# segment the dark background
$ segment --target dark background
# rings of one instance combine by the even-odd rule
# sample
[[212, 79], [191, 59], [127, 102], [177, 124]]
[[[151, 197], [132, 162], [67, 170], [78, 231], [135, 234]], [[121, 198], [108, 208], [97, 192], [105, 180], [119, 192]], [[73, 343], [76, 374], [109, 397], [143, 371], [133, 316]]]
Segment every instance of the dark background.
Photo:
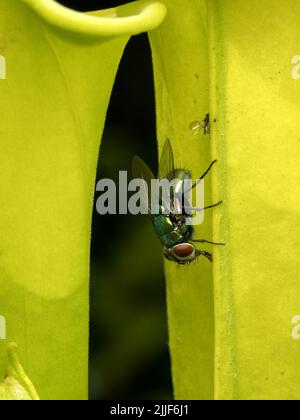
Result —
[[[99, 216], [94, 211], [92, 234], [91, 269], [91, 325], [90, 348], [90, 400], [109, 399], [172, 399], [172, 390], [168, 346], [163, 267], [161, 247], [153, 231], [150, 220], [146, 217], [118, 216]], [[125, 51], [117, 77], [111, 100], [101, 147], [97, 178], [107, 178], [118, 179], [119, 170], [130, 170], [132, 157], [136, 154], [141, 156], [156, 173], [157, 169], [157, 150], [155, 128], [154, 90], [150, 48], [146, 34], [131, 39]], [[63, 5], [80, 10], [94, 10], [117, 6], [130, 1], [98, 0], [59, 0]]]

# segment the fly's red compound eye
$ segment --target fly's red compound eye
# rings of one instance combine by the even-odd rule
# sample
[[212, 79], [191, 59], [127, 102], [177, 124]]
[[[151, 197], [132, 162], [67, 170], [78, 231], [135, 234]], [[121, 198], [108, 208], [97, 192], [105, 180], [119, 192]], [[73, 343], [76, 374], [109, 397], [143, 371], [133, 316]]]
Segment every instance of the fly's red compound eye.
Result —
[[188, 243], [183, 243], [185, 244], [180, 244], [173, 247], [173, 254], [177, 256], [179, 258], [186, 258], [190, 256], [194, 253], [195, 249], [193, 245]]

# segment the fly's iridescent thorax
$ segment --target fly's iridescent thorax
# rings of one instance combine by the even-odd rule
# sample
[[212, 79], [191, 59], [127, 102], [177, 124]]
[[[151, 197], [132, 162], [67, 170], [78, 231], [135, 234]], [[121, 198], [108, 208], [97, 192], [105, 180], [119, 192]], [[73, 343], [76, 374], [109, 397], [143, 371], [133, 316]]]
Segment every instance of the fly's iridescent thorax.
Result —
[[163, 214], [164, 210], [162, 201], [159, 206], [159, 214], [153, 217], [153, 222], [156, 233], [164, 246], [168, 247], [172, 247], [188, 240], [192, 234], [190, 226], [186, 225], [186, 217], [184, 213], [184, 209], [182, 208], [184, 188], [184, 181], [191, 178], [190, 172], [185, 170], [174, 170], [174, 179], [179, 180], [175, 185], [171, 195], [171, 200], [175, 200], [175, 209], [174, 206], [169, 214]]
[[174, 190], [175, 194], [181, 195], [184, 194], [184, 182], [192, 179], [191, 172], [187, 170], [183, 169], [176, 169], [174, 172], [174, 179], [178, 180], [178, 181]]
[[185, 224], [185, 217], [177, 215], [165, 215], [161, 214], [153, 217], [153, 224], [156, 232], [159, 238], [163, 245], [167, 247], [171, 247], [185, 241], [189, 238], [190, 234], [191, 227]]
[[174, 174], [176, 179], [180, 180], [191, 179], [191, 172], [185, 169], [175, 169]]

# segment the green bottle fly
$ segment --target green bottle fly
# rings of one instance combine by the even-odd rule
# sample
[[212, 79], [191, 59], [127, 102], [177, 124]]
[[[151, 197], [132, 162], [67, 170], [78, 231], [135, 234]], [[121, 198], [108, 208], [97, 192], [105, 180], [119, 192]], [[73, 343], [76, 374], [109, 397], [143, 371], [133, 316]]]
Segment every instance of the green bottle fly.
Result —
[[[160, 161], [158, 178], [161, 180], [166, 179], [169, 181], [175, 181], [175, 185], [172, 189], [170, 199], [171, 204], [175, 202], [166, 215], [164, 211], [164, 205], [161, 198], [157, 204], [157, 210], [155, 214], [151, 214], [151, 198], [147, 197], [149, 214], [151, 217], [155, 231], [163, 246], [164, 256], [169, 260], [177, 263], [181, 265], [187, 265], [202, 255], [212, 261], [212, 254], [206, 251], [200, 250], [195, 247], [194, 242], [205, 243], [216, 245], [225, 245], [221, 243], [215, 243], [204, 240], [193, 240], [194, 228], [186, 223], [187, 217], [190, 217], [190, 209], [184, 208], [185, 204], [181, 204], [182, 207], [179, 213], [176, 203], [184, 203], [182, 197], [184, 193], [183, 189], [184, 181], [193, 179], [189, 170], [175, 169], [173, 150], [170, 141], [166, 140]], [[151, 190], [151, 181], [156, 179], [150, 169], [139, 157], [135, 156], [133, 160], [132, 169], [133, 177], [139, 179], [143, 179], [146, 183], [148, 187], [146, 194]], [[220, 205], [222, 202], [200, 209], [193, 210], [202, 211]], [[217, 162], [214, 161], [200, 179], [201, 180], [205, 177], [212, 167]], [[197, 183], [192, 187], [196, 187]]]

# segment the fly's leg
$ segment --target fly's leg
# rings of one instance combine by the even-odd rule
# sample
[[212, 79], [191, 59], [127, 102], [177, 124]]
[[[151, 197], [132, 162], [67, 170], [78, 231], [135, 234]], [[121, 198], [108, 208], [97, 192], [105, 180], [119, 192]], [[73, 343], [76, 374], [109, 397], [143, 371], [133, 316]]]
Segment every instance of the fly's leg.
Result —
[[197, 250], [197, 256], [201, 256], [201, 255], [205, 257], [211, 262], [213, 262], [213, 258], [212, 254], [206, 251]]
[[187, 193], [189, 192], [199, 185], [199, 184], [205, 177], [210, 171], [212, 168], [217, 162], [217, 160], [214, 160], [210, 165], [206, 171], [204, 173], [197, 181], [192, 187], [191, 189], [187, 191]]
[[200, 243], [204, 243], [213, 245], [218, 246], [224, 246], [227, 244], [223, 243], [217, 243], [206, 240], [197, 240], [191, 239], [191, 242]]
[[[186, 192], [187, 193], [188, 193], [198, 186], [200, 183], [210, 171], [212, 168], [217, 162], [217, 160], [214, 160], [210, 165], [208, 168], [201, 177], [197, 181], [192, 187], [191, 189]], [[199, 208], [185, 207], [185, 210], [190, 212], [195, 211], [203, 211], [209, 209], [214, 208], [222, 204], [224, 202], [221, 200], [215, 204], [208, 206], [207, 206], [203, 208]]]
[[[209, 252], [201, 250], [196, 249], [196, 255], [197, 257], [201, 256], [201, 255], [205, 257], [211, 262], [213, 262], [213, 255]], [[224, 246], [225, 244], [209, 242], [210, 241], [201, 240], [197, 241], [192, 240], [192, 242], [208, 243], [211, 244], [216, 245], [220, 245]]]
[[197, 208], [189, 207], [185, 207], [185, 210], [189, 210], [190, 212], [194, 211], [198, 212], [213, 208], [214, 208], [222, 204], [224, 202], [222, 201], [221, 201], [217, 203], [203, 208]]
[[208, 173], [209, 173], [212, 168], [217, 162], [217, 160], [214, 160], [209, 166], [208, 168], [203, 174], [200, 178], [200, 180], [203, 180]]

